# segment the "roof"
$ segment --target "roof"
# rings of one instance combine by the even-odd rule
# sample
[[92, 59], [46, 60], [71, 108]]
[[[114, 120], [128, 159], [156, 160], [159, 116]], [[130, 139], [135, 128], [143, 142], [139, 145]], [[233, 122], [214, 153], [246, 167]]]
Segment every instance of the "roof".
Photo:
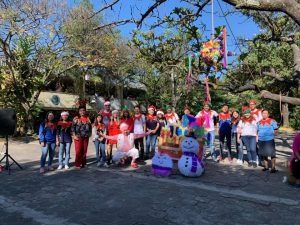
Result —
[[[79, 96], [75, 94], [64, 93], [56, 92], [44, 91], [42, 92], [41, 92], [38, 99], [38, 103], [43, 109], [58, 110], [77, 110], [78, 107], [76, 105], [77, 99], [78, 101]], [[87, 96], [88, 99], [94, 99], [95, 106], [93, 103], [93, 101], [89, 101], [92, 103], [87, 104], [87, 110], [90, 111], [95, 110], [99, 111], [99, 110], [104, 108], [104, 104], [105, 100], [103, 97], [99, 97]], [[133, 110], [134, 106], [138, 104], [139, 104], [139, 102], [135, 100], [124, 100], [124, 104], [129, 110]], [[121, 103], [119, 99], [113, 99], [109, 100], [111, 101], [111, 108], [114, 109], [120, 110], [121, 108]], [[145, 110], [145, 107], [141, 106], [141, 110]]]

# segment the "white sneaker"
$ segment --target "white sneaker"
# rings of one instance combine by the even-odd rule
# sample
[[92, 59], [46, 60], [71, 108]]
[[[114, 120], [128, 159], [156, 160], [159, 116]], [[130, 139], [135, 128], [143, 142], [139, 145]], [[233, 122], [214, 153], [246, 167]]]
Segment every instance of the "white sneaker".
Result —
[[110, 167], [105, 161], [104, 166], [104, 167], [109, 168]]
[[97, 165], [97, 167], [100, 167], [101, 166], [101, 162], [98, 162]]
[[70, 167], [67, 165], [65, 165], [65, 169], [68, 170]]
[[57, 169], [57, 170], [61, 170], [63, 167], [64, 166], [60, 165], [59, 166]]
[[238, 166], [239, 165], [243, 165], [243, 161], [239, 159], [237, 161]]

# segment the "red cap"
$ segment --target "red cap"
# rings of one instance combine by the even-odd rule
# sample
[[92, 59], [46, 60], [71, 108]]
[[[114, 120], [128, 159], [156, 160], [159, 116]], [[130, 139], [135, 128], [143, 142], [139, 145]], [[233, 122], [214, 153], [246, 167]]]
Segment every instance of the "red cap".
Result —
[[148, 111], [149, 110], [151, 109], [155, 111], [156, 110], [155, 106], [152, 105], [148, 107]]

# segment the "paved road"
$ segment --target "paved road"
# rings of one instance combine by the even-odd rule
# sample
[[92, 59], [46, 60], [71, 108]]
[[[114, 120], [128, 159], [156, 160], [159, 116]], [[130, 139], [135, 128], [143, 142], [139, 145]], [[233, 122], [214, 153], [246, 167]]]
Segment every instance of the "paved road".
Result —
[[[278, 166], [279, 172], [275, 174], [261, 171], [261, 168], [254, 169], [227, 163], [216, 164], [208, 160], [206, 173], [201, 178], [186, 178], [181, 176], [175, 168], [173, 175], [167, 178], [154, 177], [150, 171], [150, 161], [146, 162], [138, 169], [112, 167], [108, 169], [98, 168], [93, 164], [94, 156], [93, 145], [89, 146], [89, 167], [78, 171], [72, 169], [68, 171], [54, 171], [42, 175], [38, 174], [40, 151], [37, 141], [26, 144], [14, 141], [10, 141], [10, 152], [24, 167], [24, 171], [20, 171], [15, 168], [9, 177], [5, 172], [0, 173], [0, 224], [26, 225], [45, 224], [75, 224], [88, 225], [101, 224], [181, 224], [299, 224], [300, 196], [300, 191], [282, 183], [282, 177], [286, 174], [285, 161], [290, 155], [289, 147], [292, 136], [282, 135], [277, 140], [279, 160]], [[72, 162], [74, 159], [74, 149], [72, 148]]]

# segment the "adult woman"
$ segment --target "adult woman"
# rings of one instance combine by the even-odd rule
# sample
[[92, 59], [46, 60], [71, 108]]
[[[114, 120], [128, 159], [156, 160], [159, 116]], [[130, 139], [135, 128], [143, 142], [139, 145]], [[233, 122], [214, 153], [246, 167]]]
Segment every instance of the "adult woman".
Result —
[[159, 125], [159, 121], [158, 123], [157, 118], [154, 113], [155, 113], [155, 107], [153, 106], [149, 106], [148, 109], [148, 114], [146, 118], [146, 128], [147, 132], [150, 132], [150, 134], [151, 135], [147, 136], [146, 143], [146, 159], [150, 158], [150, 148], [151, 146], [151, 151], [153, 155], [154, 155], [156, 144], [158, 133]]
[[86, 110], [85, 106], [80, 106], [79, 109], [79, 115], [74, 118], [73, 121], [72, 126], [72, 130], [74, 137], [75, 150], [76, 154], [75, 161], [75, 168], [77, 169], [84, 168], [86, 165], [86, 157], [89, 139], [89, 137], [91, 133], [91, 122], [89, 118], [86, 114]]
[[[118, 110], [113, 110], [112, 112], [112, 116], [110, 121], [108, 125], [108, 132], [109, 136], [112, 136], [117, 135], [121, 133], [120, 129], [120, 125], [119, 112]], [[107, 157], [108, 164], [110, 164], [112, 159], [112, 151], [113, 145], [117, 145], [117, 141], [115, 140], [108, 140]]]
[[268, 171], [268, 157], [271, 157], [272, 166], [271, 173], [275, 173], [276, 172], [275, 165], [276, 157], [275, 146], [274, 135], [278, 133], [278, 127], [277, 123], [273, 119], [269, 118], [269, 114], [268, 110], [263, 110], [262, 113], [262, 117], [263, 119], [259, 121], [258, 126], [258, 136], [259, 156], [263, 157], [264, 163], [264, 167], [262, 171]]
[[54, 116], [53, 112], [48, 112], [46, 116], [46, 119], [40, 124], [39, 131], [39, 141], [42, 147], [42, 153], [40, 163], [40, 173], [44, 173], [45, 172], [45, 168], [46, 159], [49, 152], [48, 163], [48, 170], [51, 171], [55, 169], [52, 167], [52, 163], [55, 151], [56, 143], [56, 134], [57, 128], [55, 123], [54, 122]]
[[120, 119], [120, 123], [124, 123], [128, 124], [129, 128], [128, 128], [130, 133], [133, 132], [133, 123], [134, 123], [133, 119], [130, 115], [129, 110], [125, 107], [122, 111], [122, 115]]
[[247, 109], [247, 110], [244, 111], [244, 115], [240, 121], [238, 125], [238, 143], [240, 143], [242, 139], [243, 145], [245, 145], [246, 146], [248, 158], [248, 165], [249, 167], [253, 166], [255, 169], [257, 166], [256, 160], [257, 158], [256, 148], [257, 134], [257, 124], [255, 120], [251, 115], [251, 111]]
[[104, 123], [103, 122], [103, 118], [101, 114], [98, 114], [93, 125], [92, 131], [94, 144], [95, 144], [96, 155], [97, 165], [99, 167], [105, 165], [103, 166], [108, 167], [108, 165], [106, 162], [106, 156], [105, 147], [106, 139], [103, 137], [98, 135], [101, 134], [99, 133], [106, 134], [106, 127]]
[[158, 110], [156, 114], [157, 116], [157, 120], [159, 124], [158, 135], [159, 137], [161, 129], [162, 128], [167, 126], [167, 122], [164, 116], [164, 112], [162, 110]]
[[237, 154], [237, 164], [242, 165], [243, 163], [243, 156], [242, 143], [238, 143], [238, 127], [237, 127], [240, 120], [240, 114], [239, 110], [236, 109], [235, 111], [234, 109], [231, 120], [232, 126], [232, 137], [235, 141], [235, 145]]
[[[69, 113], [65, 111], [61, 113], [61, 120], [58, 122], [57, 127], [57, 143], [59, 146], [59, 165], [57, 169], [59, 170], [63, 168], [63, 164], [65, 167], [65, 169], [69, 169], [70, 150], [72, 142], [72, 131], [71, 133], [72, 126], [72, 122], [68, 120], [69, 114]], [[65, 160], [63, 163], [63, 156], [64, 152], [66, 153], [65, 156]]]

